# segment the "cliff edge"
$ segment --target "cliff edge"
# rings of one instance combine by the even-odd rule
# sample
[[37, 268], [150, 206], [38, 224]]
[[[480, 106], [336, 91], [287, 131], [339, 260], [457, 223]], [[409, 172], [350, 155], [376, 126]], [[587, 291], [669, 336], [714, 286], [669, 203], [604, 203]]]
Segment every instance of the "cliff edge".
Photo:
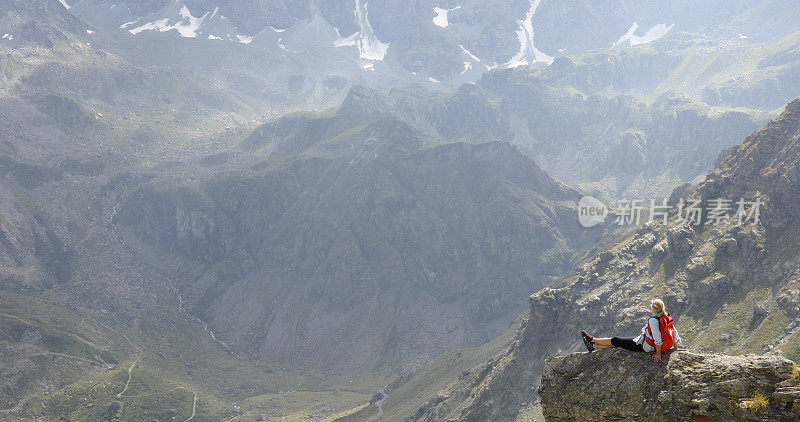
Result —
[[539, 392], [546, 421], [666, 420], [759, 421], [800, 421], [800, 387], [792, 361], [779, 356], [701, 354], [684, 351], [673, 352], [656, 364], [650, 355], [615, 349], [607, 351], [573, 353], [566, 356], [551, 357], [546, 360]]

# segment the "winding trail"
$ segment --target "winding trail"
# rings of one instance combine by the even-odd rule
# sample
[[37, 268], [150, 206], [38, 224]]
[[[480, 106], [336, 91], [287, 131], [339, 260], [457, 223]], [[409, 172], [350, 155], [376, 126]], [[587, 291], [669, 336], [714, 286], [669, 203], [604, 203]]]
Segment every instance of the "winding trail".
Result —
[[0, 409], [0, 414], [13, 414], [19, 412], [25, 404], [33, 398], [33, 396], [29, 396], [22, 398], [14, 407], [7, 409]]
[[40, 352], [38, 352], [30, 356], [56, 356], [76, 360], [82, 361], [96, 365], [101, 365], [105, 363], [99, 361], [71, 355], [43, 350]]
[[187, 422], [193, 419], [196, 415], [196, 408], [198, 397], [196, 391], [190, 388], [182, 386], [177, 386], [165, 391], [153, 391], [148, 393], [133, 395], [125, 395], [120, 398], [139, 398], [151, 396], [163, 393], [180, 389], [191, 392], [193, 395], [192, 409], [191, 414], [184, 422]]
[[132, 377], [132, 372], [136, 364], [138, 363], [142, 356], [141, 351], [139, 355], [137, 358], [128, 369], [128, 377], [124, 387], [123, 390], [118, 393], [117, 393], [116, 397], [118, 398], [122, 398], [122, 396], [127, 390], [131, 381]]
[[132, 372], [137, 363], [140, 361], [143, 355], [143, 349], [132, 341], [127, 335], [102, 323], [98, 321], [94, 317], [88, 316], [94, 323], [107, 330], [120, 336], [126, 340], [130, 346], [138, 352], [137, 358], [135, 360], [127, 370], [128, 374], [128, 378], [122, 391], [116, 394], [116, 398], [121, 398], [122, 394], [126, 392], [128, 388], [132, 378]]
[[378, 414], [371, 418], [366, 421], [368, 422], [375, 422], [379, 420], [383, 416], [384, 412], [383, 407], [383, 403], [389, 395], [386, 390], [386, 386], [378, 392], [382, 395], [382, 398], [375, 402], [375, 404], [378, 409]]
[[[130, 386], [133, 371], [143, 358], [144, 350], [130, 339], [127, 335], [100, 322], [91, 315], [82, 317], [77, 329], [81, 328], [87, 318], [99, 326], [122, 337], [138, 354], [136, 358], [127, 370], [127, 379], [122, 390], [114, 395], [118, 399], [140, 397], [125, 395]], [[210, 333], [211, 338], [223, 346], [228, 351], [243, 360], [245, 358], [236, 353], [224, 342], [216, 337], [213, 331], [209, 329], [207, 324], [199, 318], [190, 315], [183, 307], [183, 301], [176, 284], [171, 278], [165, 277], [170, 283], [178, 296], [179, 311], [190, 319], [196, 320], [203, 326], [204, 330]], [[113, 221], [119, 209], [120, 202], [116, 202], [113, 208], [108, 224], [111, 228], [111, 233], [123, 247], [133, 251], [123, 240], [118, 233], [119, 229]], [[93, 364], [101, 365], [106, 363], [71, 355], [43, 350], [34, 354], [34, 356], [43, 355], [49, 355], [83, 361]], [[184, 422], [193, 421], [197, 414], [198, 393], [194, 390], [183, 386], [179, 386], [169, 390], [182, 389], [191, 392], [193, 396], [190, 416]], [[14, 407], [7, 409], [0, 409], [0, 414], [17, 413], [32, 397], [32, 396], [22, 398]], [[16, 320], [26, 325], [35, 326], [39, 325], [14, 315], [0, 313], [0, 318], [4, 317]], [[94, 227], [91, 227], [86, 234], [76, 245], [80, 245], [88, 239], [94, 231]], [[73, 333], [67, 332], [67, 334], [85, 342], [85, 341]]]
[[192, 408], [192, 412], [189, 418], [188, 418], [183, 422], [188, 422], [192, 420], [196, 415], [196, 406], [198, 398], [197, 393], [193, 390], [189, 390], [194, 394]]
[[[209, 328], [207, 323], [198, 317], [191, 315], [184, 307], [184, 303], [182, 295], [176, 282], [164, 274], [164, 278], [168, 281], [176, 295], [178, 300], [178, 311], [191, 321], [192, 320], [197, 321], [210, 336], [213, 340], [225, 348], [226, 351], [240, 359], [246, 360], [243, 356], [234, 351], [227, 343], [217, 337], [215, 333]], [[128, 249], [133, 253], [133, 248], [127, 245], [119, 234], [119, 230], [113, 220], [119, 210], [119, 206], [124, 199], [124, 195], [113, 207], [112, 213], [109, 219], [109, 223], [113, 235], [122, 246]], [[132, 377], [132, 371], [142, 356], [142, 349], [137, 346], [135, 346], [139, 351], [139, 355], [128, 370], [128, 379], [123, 390], [117, 394], [117, 398], [122, 398], [123, 393], [127, 390]], [[198, 395], [195, 390], [185, 387], [177, 387], [189, 391], [193, 394], [192, 410], [191, 414], [184, 422], [192, 421], [197, 416], [197, 407]], [[125, 338], [133, 346], [133, 344], [126, 335]]]
[[74, 247], [75, 249], [89, 239], [89, 238], [93, 233], [95, 229], [95, 227], [93, 224], [87, 231], [85, 235], [81, 240], [76, 243]]
[[7, 317], [13, 319], [14, 319], [27, 325], [36, 326], [37, 324], [32, 323], [14, 315], [7, 314], [3, 313], [0, 313], [0, 317]]
[[[105, 362], [67, 354], [50, 351], [36, 346], [32, 346], [39, 351], [31, 356], [43, 356], [47, 355], [52, 356], [57, 356], [71, 359], [83, 361], [96, 365], [103, 365]], [[24, 324], [35, 327], [44, 327], [45, 324], [30, 322], [17, 316], [3, 313], [0, 313], [0, 318], [4, 317], [16, 320]], [[72, 333], [64, 333], [74, 337], [81, 341], [85, 341]]]

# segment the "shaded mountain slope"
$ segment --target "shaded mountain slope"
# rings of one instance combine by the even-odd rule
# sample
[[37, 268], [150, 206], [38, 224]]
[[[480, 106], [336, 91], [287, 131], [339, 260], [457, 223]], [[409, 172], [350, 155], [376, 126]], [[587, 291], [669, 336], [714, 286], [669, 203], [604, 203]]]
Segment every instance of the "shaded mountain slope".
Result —
[[663, 297], [676, 319], [686, 345], [694, 350], [736, 353], [778, 353], [795, 360], [800, 359], [798, 344], [800, 318], [797, 297], [799, 267], [795, 258], [798, 251], [797, 200], [797, 149], [800, 138], [800, 100], [790, 103], [780, 117], [746, 139], [744, 143], [732, 149], [703, 183], [682, 193], [697, 198], [760, 197], [763, 202], [760, 221], [739, 226], [731, 223], [695, 226], [677, 221], [644, 225], [633, 235], [576, 270], [574, 275], [531, 296], [528, 320], [509, 349], [488, 363], [487, 371], [469, 379], [455, 382], [438, 394], [445, 400], [432, 401], [421, 409], [415, 419], [432, 420], [448, 416], [461, 421], [514, 418], [523, 407], [532, 405], [536, 398], [533, 388], [538, 385], [544, 357], [582, 348], [578, 334], [581, 328], [601, 335], [629, 335], [636, 332], [647, 313], [647, 302], [654, 297]]
[[542, 286], [570, 266], [578, 252], [591, 246], [572, 216], [578, 193], [551, 178], [509, 144], [496, 142], [481, 144], [455, 143], [436, 144], [408, 125], [391, 118], [337, 116], [328, 118], [285, 118], [258, 129], [241, 147], [253, 152], [238, 158], [258, 163], [238, 172], [222, 172], [189, 183], [161, 178], [127, 197], [115, 219], [147, 243], [178, 254], [193, 264], [195, 281], [184, 285], [194, 303], [193, 310], [241, 350], [274, 359], [345, 372], [374, 367], [409, 370], [449, 349], [480, 343], [504, 330], [520, 310], [517, 297]]
[[[95, 46], [97, 29], [72, 17], [58, 1], [9, 2], [0, 4], [0, 38], [0, 282], [0, 379], [0, 420], [95, 420], [188, 419], [194, 409], [197, 419], [224, 420], [246, 411], [232, 405], [234, 401], [254, 396], [249, 405], [274, 409], [268, 398], [259, 397], [299, 388], [331, 396], [334, 390], [347, 387], [357, 391], [348, 394], [348, 400], [365, 398], [382, 380], [362, 379], [356, 385], [343, 380], [326, 380], [309, 371], [244, 359], [230, 352], [184, 307], [174, 281], [146, 264], [123, 242], [111, 219], [122, 196], [163, 169], [179, 167], [185, 159], [206, 156], [222, 142], [238, 140], [253, 114], [233, 94], [202, 76], [181, 69], [138, 66]], [[318, 412], [325, 416], [336, 412], [334, 405]]]

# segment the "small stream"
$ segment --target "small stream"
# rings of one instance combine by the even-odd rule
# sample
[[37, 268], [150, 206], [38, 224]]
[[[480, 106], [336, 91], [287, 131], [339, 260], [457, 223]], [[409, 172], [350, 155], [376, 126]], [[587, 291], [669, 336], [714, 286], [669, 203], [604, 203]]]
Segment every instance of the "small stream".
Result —
[[[241, 359], [246, 360], [243, 356], [237, 353], [226, 343], [217, 337], [213, 331], [209, 328], [207, 323], [201, 319], [190, 314], [184, 307], [184, 303], [181, 292], [179, 290], [178, 285], [175, 281], [165, 275], [164, 277], [169, 283], [177, 296], [178, 302], [178, 311], [191, 320], [195, 320], [203, 327], [204, 331], [208, 332], [212, 339], [224, 347], [226, 351]], [[116, 239], [120, 242], [120, 244], [132, 251], [134, 250], [127, 245], [118, 233], [118, 227], [112, 222], [119, 209], [119, 206], [124, 199], [124, 195], [119, 202], [115, 203], [112, 213], [109, 220], [109, 224], [112, 229], [112, 233]]]

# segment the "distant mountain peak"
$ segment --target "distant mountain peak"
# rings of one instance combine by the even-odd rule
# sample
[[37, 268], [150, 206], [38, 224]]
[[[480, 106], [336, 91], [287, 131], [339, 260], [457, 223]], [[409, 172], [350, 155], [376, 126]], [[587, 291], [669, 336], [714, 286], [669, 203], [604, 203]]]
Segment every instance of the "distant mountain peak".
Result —
[[391, 95], [359, 84], [354, 84], [351, 88], [341, 105], [338, 112], [340, 114], [356, 115], [363, 114], [391, 114], [395, 112], [395, 101]]

